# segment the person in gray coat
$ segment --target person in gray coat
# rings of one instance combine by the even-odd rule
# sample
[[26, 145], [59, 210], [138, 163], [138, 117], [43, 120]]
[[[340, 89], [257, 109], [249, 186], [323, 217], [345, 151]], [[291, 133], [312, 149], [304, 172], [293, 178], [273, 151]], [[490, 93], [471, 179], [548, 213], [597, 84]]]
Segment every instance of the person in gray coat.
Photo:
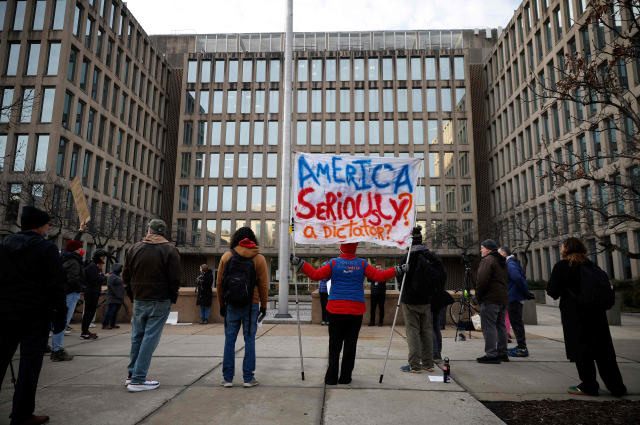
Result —
[[107, 285], [106, 302], [108, 306], [108, 309], [104, 317], [102, 325], [102, 329], [116, 329], [120, 327], [116, 323], [117, 316], [122, 304], [124, 303], [125, 292], [121, 276], [123, 265], [119, 263], [115, 263], [112, 268], [112, 272], [107, 281]]

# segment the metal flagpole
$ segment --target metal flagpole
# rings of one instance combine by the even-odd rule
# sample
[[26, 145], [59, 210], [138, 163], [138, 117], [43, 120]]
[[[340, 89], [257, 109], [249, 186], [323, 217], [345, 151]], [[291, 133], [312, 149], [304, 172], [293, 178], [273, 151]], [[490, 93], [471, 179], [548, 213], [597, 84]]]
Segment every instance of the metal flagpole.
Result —
[[[379, 383], [382, 383], [388, 357], [397, 318], [398, 312], [400, 305], [401, 296], [405, 286], [406, 273], [404, 272], [401, 286], [393, 322], [390, 336], [388, 344], [388, 348], [386, 353], [382, 372], [379, 379]], [[416, 223], [417, 213], [417, 206], [419, 203], [420, 189], [418, 193], [418, 198], [414, 205], [414, 227]], [[412, 238], [409, 246], [409, 250], [407, 254], [407, 260], [406, 264], [409, 264], [410, 258], [411, 249], [413, 244], [413, 238]], [[419, 172], [421, 171], [424, 159], [422, 160], [420, 165]], [[418, 183], [418, 187], [420, 187], [421, 177], [419, 177]]]
[[291, 124], [292, 102], [292, 64], [293, 42], [293, 0], [286, 0], [286, 26], [284, 72], [284, 93], [283, 128], [281, 175], [280, 214], [278, 271], [279, 269], [279, 304], [276, 318], [290, 318], [288, 311], [289, 285], [289, 272], [290, 268], [289, 259], [290, 248], [289, 243], [290, 208], [291, 164]]
[[[297, 323], [299, 344], [300, 359], [301, 367], [301, 376], [303, 381], [305, 380], [304, 371], [303, 356], [301, 336], [300, 319], [299, 301], [298, 296], [297, 279], [297, 275], [298, 267], [294, 267], [293, 280], [295, 295], [295, 299], [297, 319]], [[295, 257], [295, 239], [294, 230], [295, 232], [294, 223], [294, 215], [293, 202], [291, 205], [291, 229], [290, 227], [292, 238], [293, 236], [292, 247], [293, 254]], [[294, 159], [294, 169], [295, 167], [295, 157]]]

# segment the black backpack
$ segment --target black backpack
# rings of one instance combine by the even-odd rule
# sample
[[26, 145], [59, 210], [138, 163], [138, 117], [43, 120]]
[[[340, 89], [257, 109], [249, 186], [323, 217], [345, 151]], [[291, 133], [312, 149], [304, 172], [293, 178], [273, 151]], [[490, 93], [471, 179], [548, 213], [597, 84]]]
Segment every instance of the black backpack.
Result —
[[593, 263], [589, 265], [581, 265], [578, 271], [580, 278], [580, 284], [579, 293], [575, 294], [570, 290], [567, 291], [578, 300], [578, 304], [589, 308], [602, 309], [607, 310], [611, 309], [615, 303], [615, 293], [606, 272]]
[[250, 305], [253, 301], [254, 292], [257, 281], [257, 276], [255, 266], [253, 259], [240, 256], [234, 249], [231, 249], [232, 256], [225, 265], [223, 274], [222, 285], [222, 296], [225, 303], [239, 307]]
[[430, 298], [436, 293], [439, 287], [443, 287], [447, 277], [446, 271], [440, 259], [429, 251], [424, 252], [420, 252], [413, 256], [412, 260], [415, 261], [415, 268], [413, 267], [410, 284], [413, 292], [420, 297]]

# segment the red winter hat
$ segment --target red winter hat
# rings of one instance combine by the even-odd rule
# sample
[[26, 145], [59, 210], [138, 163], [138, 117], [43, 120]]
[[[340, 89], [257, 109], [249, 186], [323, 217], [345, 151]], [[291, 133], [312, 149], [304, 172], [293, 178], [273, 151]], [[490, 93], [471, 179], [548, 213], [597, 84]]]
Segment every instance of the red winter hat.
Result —
[[358, 245], [357, 241], [356, 243], [351, 243], [341, 244], [340, 246], [340, 250], [342, 253], [349, 254], [355, 254], [358, 246]]
[[64, 249], [68, 252], [74, 252], [79, 249], [83, 247], [83, 243], [79, 241], [73, 240], [69, 240], [66, 244]]

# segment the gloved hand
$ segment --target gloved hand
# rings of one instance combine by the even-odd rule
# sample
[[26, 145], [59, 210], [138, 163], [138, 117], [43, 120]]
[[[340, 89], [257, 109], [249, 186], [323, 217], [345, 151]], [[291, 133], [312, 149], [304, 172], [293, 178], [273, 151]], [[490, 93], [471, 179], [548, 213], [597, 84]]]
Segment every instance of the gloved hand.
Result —
[[266, 315], [266, 308], [260, 308], [260, 311], [257, 320], [257, 322], [261, 322], [264, 318]]
[[67, 321], [66, 322], [67, 312], [67, 308], [65, 305], [64, 309], [56, 310], [54, 314], [53, 334], [58, 334], [66, 329]]
[[306, 262], [300, 258], [291, 254], [290, 259], [291, 264], [299, 268], [302, 268]]
[[529, 293], [525, 298], [528, 300], [533, 300], [535, 299], [535, 295], [533, 293]]
[[401, 277], [406, 273], [409, 271], [409, 265], [405, 263], [399, 266], [395, 266], [396, 276], [397, 277]]
[[222, 317], [226, 317], [227, 308], [226, 304], [225, 306], [221, 306], [219, 309], [220, 314]]

